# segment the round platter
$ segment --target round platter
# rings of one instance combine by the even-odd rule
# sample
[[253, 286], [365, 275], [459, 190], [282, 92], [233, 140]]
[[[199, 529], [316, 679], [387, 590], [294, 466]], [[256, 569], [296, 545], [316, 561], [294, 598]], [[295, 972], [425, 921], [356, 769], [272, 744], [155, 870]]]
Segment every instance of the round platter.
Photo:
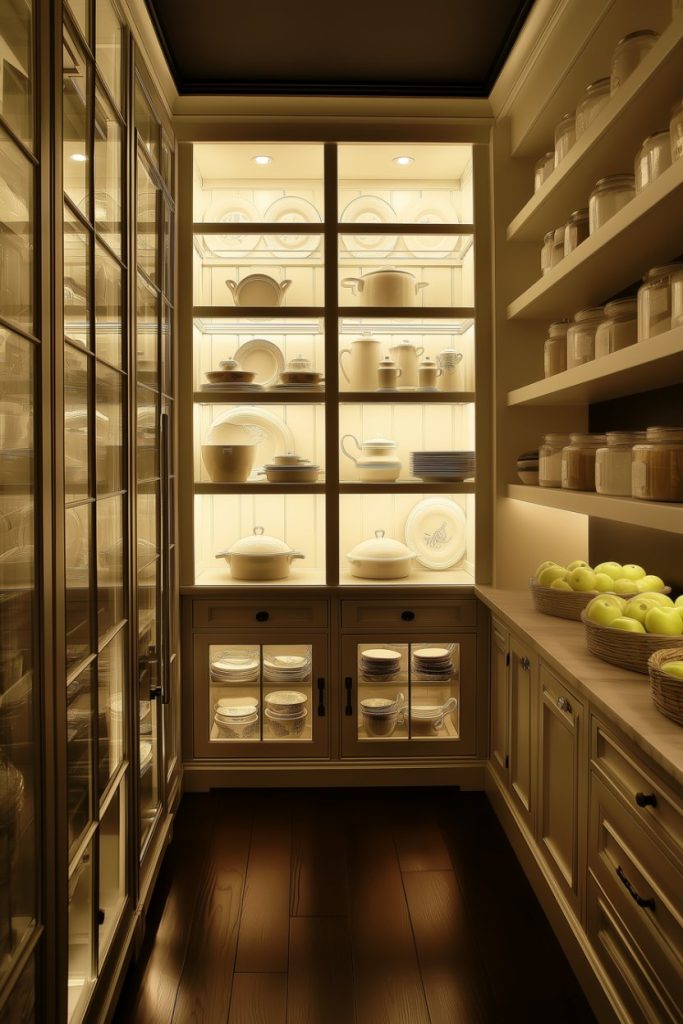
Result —
[[[425, 225], [458, 223], [458, 218], [451, 204], [444, 197], [426, 195], [411, 204], [403, 217], [408, 224]], [[462, 247], [463, 236], [445, 235], [430, 235], [426, 234], [405, 236], [406, 247], [415, 256], [423, 257], [433, 254], [435, 258], [449, 254], [456, 255]]]
[[[284, 196], [274, 201], [266, 212], [265, 219], [269, 222], [312, 224], [321, 223], [321, 218], [317, 208], [309, 201], [299, 196]], [[322, 237], [319, 233], [298, 235], [294, 234], [272, 235], [266, 236], [266, 244], [276, 257], [285, 259], [297, 253], [304, 255], [311, 254], [320, 248]]]
[[235, 354], [235, 359], [239, 364], [242, 370], [255, 373], [254, 383], [266, 387], [275, 384], [284, 368], [284, 356], [280, 348], [269, 340], [256, 338], [249, 341], [240, 346]]
[[[392, 206], [379, 196], [363, 195], [352, 200], [345, 208], [341, 216], [341, 223], [385, 223], [390, 224], [396, 222], [397, 216]], [[341, 234], [342, 243], [351, 256], [362, 259], [370, 254], [383, 259], [392, 252], [396, 245], [397, 240], [396, 236], [375, 234], [369, 235]]]
[[426, 568], [436, 570], [444, 570], [450, 568], [461, 560], [466, 550], [466, 517], [461, 507], [451, 499], [438, 497], [424, 499], [415, 506], [406, 519], [405, 532], [405, 542], [416, 553], [418, 562]]
[[[253, 203], [241, 196], [232, 196], [216, 199], [206, 210], [203, 219], [205, 223], [220, 223], [233, 224], [258, 222], [261, 218]], [[231, 233], [229, 234], [206, 234], [202, 236], [206, 250], [217, 257], [228, 258], [239, 252], [248, 252], [254, 249], [259, 243], [261, 236], [257, 234], [245, 233]]]

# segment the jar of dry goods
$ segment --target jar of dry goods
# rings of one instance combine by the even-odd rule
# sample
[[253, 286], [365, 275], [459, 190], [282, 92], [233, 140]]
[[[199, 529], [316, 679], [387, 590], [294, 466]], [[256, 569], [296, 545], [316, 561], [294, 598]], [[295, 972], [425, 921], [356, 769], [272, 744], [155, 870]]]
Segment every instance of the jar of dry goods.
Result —
[[547, 487], [560, 487], [562, 478], [561, 466], [563, 449], [569, 444], [570, 438], [568, 434], [554, 433], [544, 434], [543, 443], [539, 449], [539, 485]]
[[583, 241], [589, 237], [589, 222], [588, 209], [584, 208], [575, 211], [571, 214], [569, 219], [564, 228], [564, 256], [566, 256], [575, 249]]
[[547, 179], [554, 168], [554, 152], [547, 152], [536, 162], [534, 170], [534, 193], [538, 190]]
[[637, 343], [637, 301], [634, 297], [616, 300], [606, 304], [604, 311], [605, 317], [598, 326], [595, 335], [595, 359]]
[[670, 330], [672, 325], [672, 277], [683, 270], [683, 263], [676, 263], [650, 269], [643, 279], [643, 283], [637, 293], [637, 315], [638, 341], [644, 341]]
[[602, 434], [589, 434], [575, 433], [570, 435], [570, 444], [562, 449], [561, 462], [561, 488], [584, 491], [595, 491], [596, 472], [595, 468], [597, 448], [606, 445], [606, 436]]
[[611, 65], [610, 86], [612, 95], [622, 85], [657, 41], [660, 35], [655, 31], [647, 29], [631, 32], [619, 40], [612, 56]]
[[669, 130], [667, 129], [652, 134], [644, 140], [635, 159], [634, 169], [635, 187], [637, 193], [655, 180], [670, 166], [672, 161]]
[[574, 113], [566, 113], [555, 128], [554, 139], [555, 143], [554, 154], [554, 163], [557, 167], [560, 162], [564, 159], [575, 142], [575, 117]]
[[550, 257], [550, 264], [551, 268], [559, 264], [564, 257], [564, 227], [556, 228], [553, 234], [553, 245]]
[[589, 230], [591, 235], [606, 223], [635, 196], [635, 187], [634, 176], [629, 174], [618, 174], [599, 179], [590, 195], [589, 200]]
[[575, 314], [574, 321], [570, 326], [567, 332], [567, 368], [570, 369], [593, 360], [595, 356], [595, 335], [598, 327], [604, 317], [604, 311], [602, 307], [595, 307], [579, 311]]
[[645, 442], [634, 446], [632, 466], [632, 496], [636, 498], [657, 501], [683, 502], [683, 427], [652, 427], [647, 429]]
[[671, 273], [671, 327], [683, 326], [683, 267]]
[[544, 376], [547, 378], [567, 369], [567, 331], [571, 321], [559, 321], [550, 324], [547, 338], [544, 344]]
[[633, 446], [645, 441], [645, 431], [613, 431], [606, 434], [607, 446], [598, 448], [595, 463], [595, 488], [597, 493], [615, 496], [631, 496], [632, 484], [632, 468]]
[[673, 109], [669, 127], [670, 139], [670, 146], [672, 161], [674, 162], [683, 157], [683, 98]]
[[575, 134], [577, 140], [585, 132], [597, 115], [609, 100], [611, 95], [610, 78], [606, 77], [595, 81], [588, 85], [576, 109]]
[[541, 251], [541, 270], [543, 276], [551, 269], [551, 260], [553, 252], [554, 240], [554, 231], [550, 230], [544, 236], [543, 245]]

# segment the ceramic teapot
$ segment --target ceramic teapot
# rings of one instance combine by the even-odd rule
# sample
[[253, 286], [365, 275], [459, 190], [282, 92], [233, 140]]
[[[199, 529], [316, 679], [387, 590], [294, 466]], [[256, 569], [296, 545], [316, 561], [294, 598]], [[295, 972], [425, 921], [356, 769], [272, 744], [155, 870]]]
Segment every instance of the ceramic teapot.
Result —
[[[365, 336], [353, 341], [349, 348], [341, 349], [339, 360], [342, 374], [353, 390], [374, 391], [379, 386], [378, 367], [380, 360], [381, 345], [379, 340], [369, 336]], [[345, 355], [350, 357], [350, 364], [348, 373], [345, 367], [344, 360]]]
[[[356, 466], [360, 481], [395, 481], [399, 476], [402, 466], [401, 461], [395, 456], [396, 442], [383, 438], [376, 438], [361, 442], [352, 434], [347, 434], [342, 437], [340, 442], [342, 451]], [[359, 454], [358, 458], [344, 446], [348, 438], [353, 441]]]
[[418, 358], [424, 354], [424, 348], [421, 346], [416, 347], [409, 340], [404, 340], [391, 347], [389, 350], [391, 358], [395, 360], [396, 363], [401, 370], [401, 387], [418, 387]]
[[236, 306], [252, 306], [273, 307], [280, 306], [286, 291], [292, 283], [288, 278], [279, 283], [267, 274], [251, 274], [242, 279], [239, 283], [229, 278], [225, 282], [232, 294]]

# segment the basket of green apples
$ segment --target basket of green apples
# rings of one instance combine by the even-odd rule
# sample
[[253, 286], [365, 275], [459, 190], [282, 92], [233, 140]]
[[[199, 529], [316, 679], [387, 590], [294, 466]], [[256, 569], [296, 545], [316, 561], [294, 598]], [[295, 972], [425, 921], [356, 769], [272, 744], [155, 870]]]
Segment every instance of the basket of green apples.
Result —
[[[650, 682], [650, 692], [653, 703], [659, 712], [678, 724], [683, 726], [683, 651], [678, 648], [667, 647], [656, 652], [651, 656], [648, 663]], [[679, 600], [682, 613], [683, 611], [683, 596]]]
[[683, 660], [683, 594], [674, 602], [669, 596], [662, 593], [645, 593], [627, 600], [616, 594], [602, 594], [593, 598], [581, 616], [585, 627], [588, 650], [597, 657], [616, 666], [645, 675], [649, 673], [649, 659], [659, 651], [669, 648], [669, 656], [673, 657], [670, 651], [677, 651]]
[[622, 565], [616, 562], [603, 562], [593, 568], [584, 560], [576, 560], [565, 566], [549, 561], [541, 563], [530, 583], [535, 609], [544, 614], [580, 621], [582, 612], [596, 595], [609, 593], [631, 598], [647, 592], [671, 593], [671, 588], [666, 586], [661, 578], [646, 573], [645, 569], [637, 565]]

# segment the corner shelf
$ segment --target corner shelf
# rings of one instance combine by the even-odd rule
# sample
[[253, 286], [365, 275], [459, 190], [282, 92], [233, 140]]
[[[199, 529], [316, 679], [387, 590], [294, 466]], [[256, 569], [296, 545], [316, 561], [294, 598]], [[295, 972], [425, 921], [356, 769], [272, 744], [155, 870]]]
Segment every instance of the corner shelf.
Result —
[[294, 404], [325, 404], [325, 391], [308, 392], [281, 390], [283, 391], [242, 392], [223, 390], [213, 392], [197, 391], [193, 392], [193, 402], [197, 404], [211, 405], [216, 404]]
[[511, 303], [507, 309], [508, 319], [530, 318], [538, 319], [572, 315], [579, 309], [603, 303], [619, 291], [639, 280], [650, 267], [665, 264], [680, 255], [683, 232], [683, 159], [677, 161], [598, 230]]
[[338, 486], [340, 494], [399, 494], [403, 493], [428, 494], [474, 494], [476, 489], [474, 481], [444, 483], [431, 483], [418, 480], [398, 480], [393, 482], [379, 483], [341, 481]]
[[339, 403], [369, 404], [382, 403], [396, 404], [403, 403], [415, 403], [422, 404], [426, 403], [469, 404], [475, 402], [475, 392], [430, 392], [417, 389], [413, 391], [387, 391], [383, 392], [345, 391], [339, 391]]
[[296, 565], [292, 568], [291, 575], [283, 580], [263, 580], [253, 581], [232, 579], [228, 566], [224, 564], [222, 568], [211, 568], [197, 574], [194, 587], [184, 588], [184, 592], [191, 592], [195, 593], [202, 588], [227, 588], [231, 587], [264, 589], [264, 587], [275, 588], [325, 586], [326, 582], [325, 568], [306, 568]]
[[677, 327], [645, 342], [638, 343], [604, 357], [508, 392], [507, 406], [551, 406], [588, 404], [625, 396], [666, 386], [683, 377], [683, 327]]
[[459, 570], [430, 570], [416, 566], [407, 577], [393, 580], [389, 579], [363, 579], [352, 575], [347, 567], [340, 568], [339, 585], [367, 588], [387, 587], [394, 588], [410, 588], [418, 586], [427, 586], [432, 587], [474, 585], [474, 575], [465, 569]]
[[660, 530], [674, 534], [683, 535], [683, 505], [675, 503], [654, 502], [624, 497], [613, 497], [592, 492], [584, 492], [512, 484], [507, 487], [507, 497], [545, 507], [554, 508], [626, 524]]
[[325, 482], [311, 483], [289, 483], [273, 484], [264, 480], [264, 482], [249, 481], [244, 483], [225, 483], [195, 482], [194, 487], [194, 493], [198, 495], [225, 495], [270, 494], [274, 495], [293, 494], [326, 494]]

